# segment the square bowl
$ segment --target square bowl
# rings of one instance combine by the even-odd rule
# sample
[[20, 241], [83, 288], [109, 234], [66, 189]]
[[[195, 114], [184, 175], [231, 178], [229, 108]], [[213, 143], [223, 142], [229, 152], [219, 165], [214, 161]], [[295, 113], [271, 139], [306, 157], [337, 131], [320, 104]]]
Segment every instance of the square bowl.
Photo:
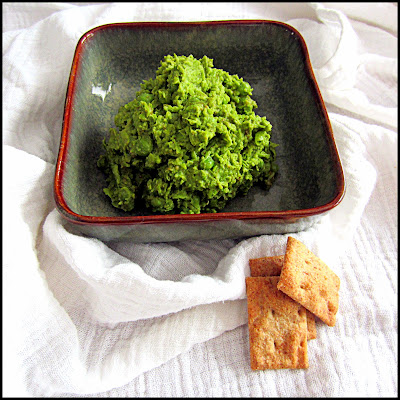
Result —
[[[344, 195], [345, 185], [343, 172], [326, 109], [315, 79], [304, 39], [293, 27], [281, 22], [261, 20], [235, 20], [231, 21], [114, 23], [96, 27], [82, 36], [76, 47], [67, 90], [61, 139], [54, 181], [54, 194], [57, 208], [72, 229], [103, 240], [129, 239], [135, 242], [163, 242], [179, 240], [238, 238], [263, 234], [292, 233], [308, 228], [319, 220], [321, 216], [339, 204]], [[114, 125], [114, 117], [121, 106], [134, 99], [142, 81], [154, 77], [161, 60], [168, 54], [191, 55], [199, 59], [205, 55], [214, 60], [214, 66], [241, 77], [253, 87], [253, 99], [259, 104], [256, 113], [267, 118], [272, 124], [271, 142], [278, 143], [276, 161], [280, 170], [269, 192], [254, 186], [246, 196], [240, 196], [230, 201], [222, 211], [217, 213], [157, 215], [140, 210], [135, 213], [127, 213], [113, 207], [102, 189], [107, 186], [104, 174], [97, 166], [97, 160], [103, 151], [102, 142]]]

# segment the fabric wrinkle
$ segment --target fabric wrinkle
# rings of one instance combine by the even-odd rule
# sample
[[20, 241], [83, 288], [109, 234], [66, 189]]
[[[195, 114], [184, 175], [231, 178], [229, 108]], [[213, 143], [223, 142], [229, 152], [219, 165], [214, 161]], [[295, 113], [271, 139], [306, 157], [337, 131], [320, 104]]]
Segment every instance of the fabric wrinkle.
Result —
[[[392, 47], [397, 42], [393, 19], [380, 20], [390, 16], [393, 4], [307, 3], [303, 4], [196, 3], [189, 6], [181, 3], [5, 3], [3, 6], [4, 278], [5, 282], [5, 337], [8, 370], [4, 373], [9, 394], [35, 397], [159, 397], [165, 394], [206, 397], [210, 395], [238, 395], [240, 397], [346, 396], [391, 396], [397, 392], [397, 50]], [[337, 327], [333, 330], [316, 325], [319, 337], [310, 346], [310, 372], [268, 371], [264, 374], [251, 375], [248, 368], [247, 304], [244, 278], [249, 274], [248, 259], [283, 254], [288, 234], [265, 235], [237, 240], [193, 241], [164, 244], [101, 241], [70, 229], [56, 210], [52, 192], [56, 157], [61, 133], [63, 105], [76, 42], [87, 30], [107, 22], [228, 19], [269, 19], [272, 13], [294, 27], [304, 36], [333, 132], [346, 180], [346, 191], [342, 202], [308, 229], [290, 234], [304, 243], [339, 275], [342, 281]], [[390, 43], [384, 39], [395, 34]], [[387, 45], [385, 52], [376, 50]], [[367, 372], [360, 371], [360, 362]]]

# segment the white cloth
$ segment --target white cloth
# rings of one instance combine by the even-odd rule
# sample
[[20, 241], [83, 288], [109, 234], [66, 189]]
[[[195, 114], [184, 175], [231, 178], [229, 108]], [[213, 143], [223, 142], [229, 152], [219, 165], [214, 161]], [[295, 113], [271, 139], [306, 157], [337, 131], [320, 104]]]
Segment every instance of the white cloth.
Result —
[[[360, 3], [3, 3], [3, 217], [4, 253], [3, 270], [4, 396], [190, 397], [300, 397], [397, 396], [397, 388], [397, 3]], [[128, 241], [103, 242], [71, 233], [55, 209], [52, 192], [54, 171], [60, 137], [65, 94], [73, 55], [77, 41], [89, 29], [105, 23], [129, 21], [175, 21], [221, 19], [275, 19], [291, 24], [302, 34], [307, 44], [317, 80], [328, 110], [346, 179], [346, 194], [342, 203], [308, 230], [292, 235], [302, 241], [334, 270], [341, 279], [339, 315], [335, 328], [317, 322], [317, 339], [309, 342], [309, 370], [250, 371], [244, 277], [249, 274], [247, 259], [283, 253], [288, 235], [265, 235], [245, 240], [196, 241], [152, 244], [133, 244]]]

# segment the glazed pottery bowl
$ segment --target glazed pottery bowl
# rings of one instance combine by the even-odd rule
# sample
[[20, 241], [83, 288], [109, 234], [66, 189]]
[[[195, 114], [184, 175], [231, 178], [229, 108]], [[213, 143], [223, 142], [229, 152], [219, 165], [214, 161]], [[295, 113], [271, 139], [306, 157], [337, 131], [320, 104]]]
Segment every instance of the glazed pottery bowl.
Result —
[[[289, 25], [275, 21], [253, 20], [241, 21], [119, 23], [100, 26], [89, 31], [78, 42], [73, 61], [68, 85], [60, 147], [56, 169], [54, 191], [57, 208], [70, 226], [85, 234], [105, 240], [127, 239], [138, 242], [153, 242], [196, 239], [234, 238], [273, 233], [290, 233], [308, 228], [342, 201], [345, 192], [344, 176], [327, 113], [312, 70], [305, 42], [299, 33]], [[161, 60], [168, 54], [191, 55], [199, 59], [205, 55], [214, 60], [214, 66], [241, 77], [253, 87], [253, 99], [259, 104], [256, 113], [267, 118], [272, 124], [271, 141], [280, 145], [276, 148], [279, 173], [271, 189], [266, 191], [256, 186], [245, 196], [239, 196], [231, 201], [219, 213], [158, 215], [143, 210], [127, 213], [113, 207], [102, 189], [107, 186], [104, 174], [97, 166], [97, 160], [103, 151], [102, 142], [114, 125], [114, 118], [120, 106], [134, 99], [142, 81], [154, 77]]]

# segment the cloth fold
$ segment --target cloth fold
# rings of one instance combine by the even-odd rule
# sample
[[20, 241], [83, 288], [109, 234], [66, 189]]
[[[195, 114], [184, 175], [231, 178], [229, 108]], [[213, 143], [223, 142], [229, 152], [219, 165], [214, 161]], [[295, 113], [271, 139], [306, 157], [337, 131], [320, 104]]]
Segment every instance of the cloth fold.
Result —
[[[53, 3], [37, 6], [35, 14], [28, 15], [33, 6], [7, 3], [4, 8], [7, 31], [3, 33], [3, 90], [4, 220], [5, 338], [10, 366], [7, 376], [11, 395], [48, 396], [81, 396], [116, 390], [146, 373], [189, 351], [195, 346], [247, 324], [244, 276], [249, 275], [248, 258], [284, 254], [287, 235], [267, 235], [241, 240], [199, 241], [133, 244], [128, 241], [103, 242], [71, 231], [56, 210], [53, 198], [53, 176], [60, 136], [65, 92], [75, 46], [82, 34], [95, 26], [110, 22], [163, 20], [269, 19], [279, 11], [266, 3], [259, 5], [240, 3], [198, 3], [187, 5], [180, 3], [112, 3], [81, 5]], [[318, 368], [323, 377], [332, 373], [332, 364], [347, 351], [339, 343], [354, 316], [351, 310], [352, 296], [364, 293], [359, 287], [348, 290], [354, 276], [350, 269], [369, 268], [363, 265], [350, 266], [343, 263], [343, 256], [354, 248], [353, 239], [363, 226], [363, 218], [375, 192], [383, 192], [389, 200], [381, 211], [386, 218], [397, 218], [397, 211], [391, 210], [397, 199], [396, 169], [397, 165], [397, 60], [395, 54], [378, 54], [364, 44], [361, 27], [347, 17], [345, 11], [327, 7], [322, 2], [299, 5], [298, 18], [294, 10], [282, 9], [283, 21], [295, 27], [305, 38], [320, 89], [327, 106], [346, 181], [346, 194], [342, 202], [310, 229], [291, 235], [300, 240], [329, 265], [342, 280], [341, 307], [351, 315], [338, 313], [338, 328], [321, 331], [322, 340], [312, 344], [320, 363]], [[312, 375], [304, 375], [305, 389], [299, 392], [297, 383], [283, 389], [282, 382], [286, 382], [291, 371], [280, 371], [273, 389], [263, 388], [261, 395], [322, 395], [320, 390], [314, 393]], [[341, 388], [340, 395], [384, 393], [382, 386], [360, 393], [355, 381], [353, 386]], [[390, 268], [384, 284], [393, 299], [397, 291], [394, 274]], [[371, 318], [381, 328], [385, 319], [393, 326], [397, 309], [384, 318]], [[395, 268], [393, 249], [396, 240], [389, 238], [390, 267]], [[392, 23], [382, 31], [382, 39], [393, 38]], [[339, 350], [323, 357], [327, 342]], [[395, 371], [397, 357], [384, 361]], [[396, 226], [394, 222], [382, 236], [392, 235]], [[386, 345], [386, 355], [397, 345], [393, 341]], [[393, 394], [397, 387], [393, 380], [388, 392]], [[361, 299], [354, 313], [361, 312], [363, 305]], [[387, 195], [382, 178], [392, 191]], [[351, 373], [356, 366], [346, 365]], [[138, 392], [127, 392], [132, 396], [139, 396]], [[335, 372], [339, 379], [344, 370]], [[376, 149], [376, 155], [371, 156], [371, 148]], [[360, 330], [367, 323], [361, 320]]]

